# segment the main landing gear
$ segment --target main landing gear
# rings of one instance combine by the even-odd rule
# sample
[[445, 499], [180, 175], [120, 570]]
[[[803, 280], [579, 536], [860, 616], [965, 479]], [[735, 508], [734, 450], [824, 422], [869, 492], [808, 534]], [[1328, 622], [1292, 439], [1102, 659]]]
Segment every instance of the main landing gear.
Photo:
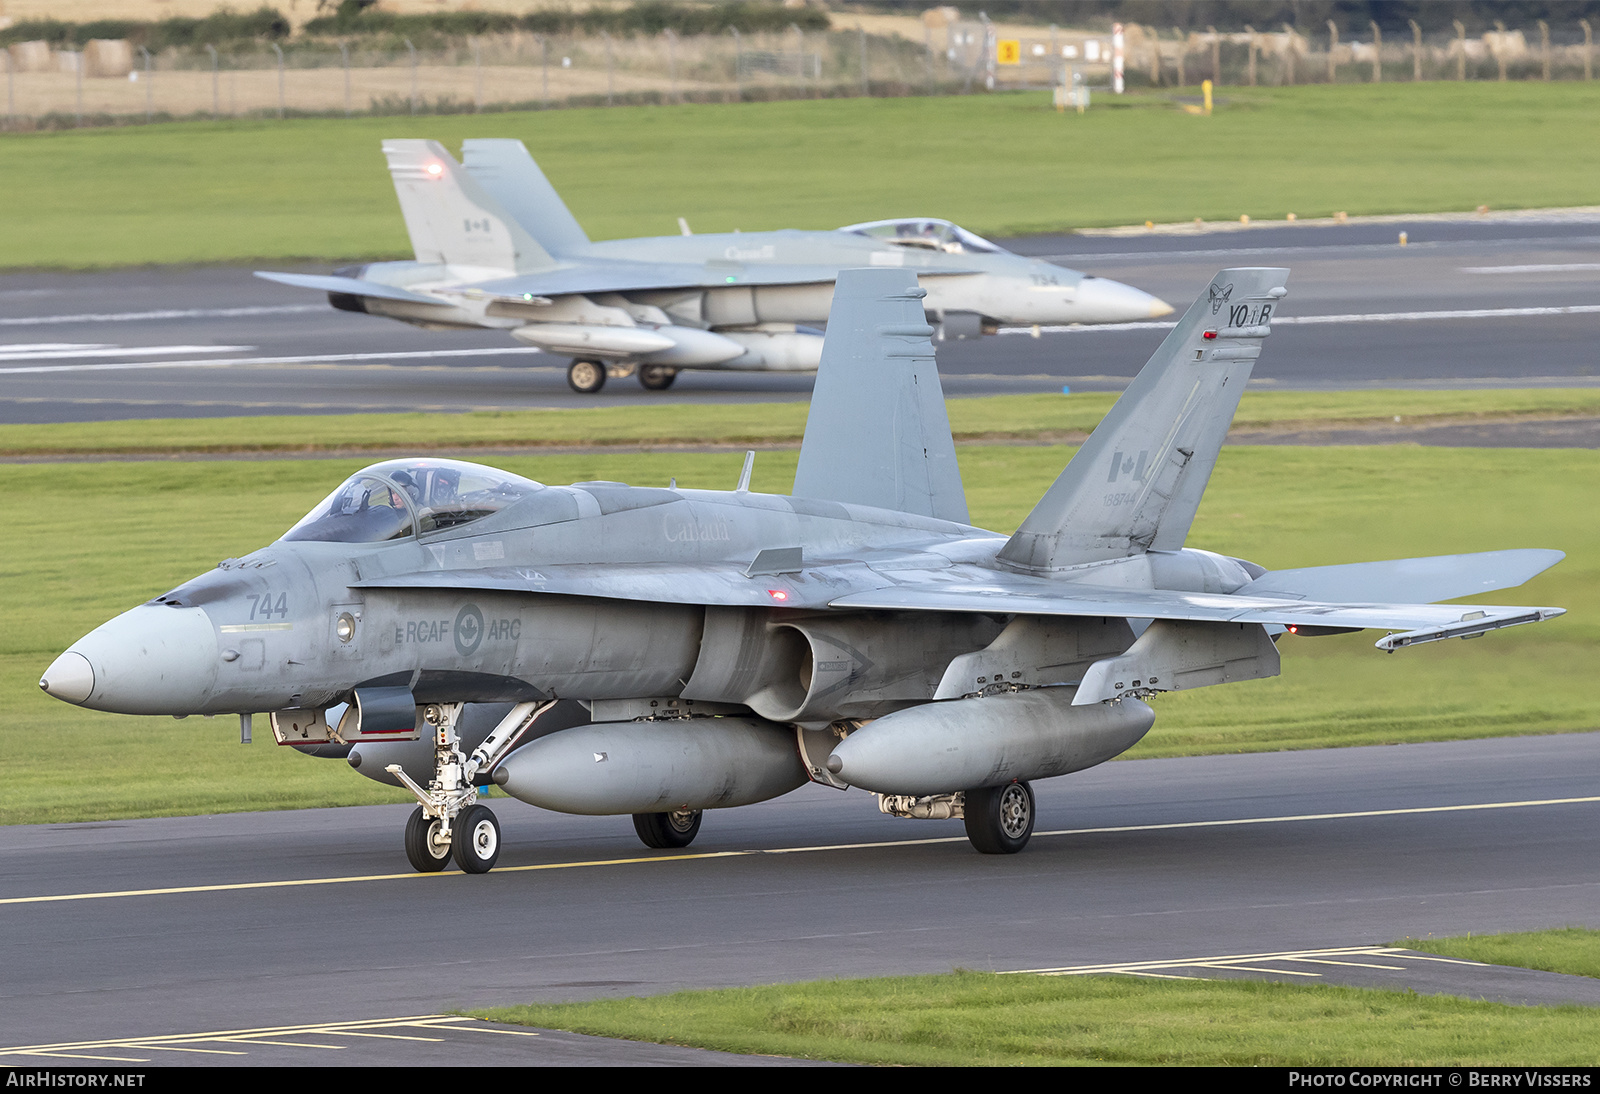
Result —
[[571, 362], [566, 376], [570, 387], [580, 394], [596, 394], [604, 387], [607, 377], [607, 367], [602, 361], [580, 359]]
[[629, 365], [608, 366], [604, 361], [589, 359], [575, 359], [570, 363], [567, 374], [568, 386], [580, 394], [596, 394], [603, 389], [609, 376], [625, 377], [635, 372], [642, 387], [650, 391], [665, 391], [673, 385], [680, 370], [673, 367], [662, 365], [641, 365], [636, 368]]
[[1030, 840], [1035, 825], [1035, 800], [1029, 782], [1018, 780], [1005, 785], [972, 789], [961, 792], [923, 796], [878, 794], [881, 812], [896, 816], [915, 819], [962, 819], [968, 838], [975, 850], [985, 854], [1014, 854], [1020, 852]]
[[453, 856], [463, 873], [486, 874], [496, 864], [501, 845], [499, 824], [489, 807], [476, 803], [475, 777], [490, 772], [513, 750], [537, 718], [556, 705], [552, 700], [541, 703], [522, 703], [514, 707], [469, 758], [462, 754], [456, 729], [462, 710], [462, 703], [430, 704], [423, 708], [423, 720], [433, 729], [435, 749], [435, 775], [425, 790], [409, 777], [398, 763], [385, 769], [413, 793], [420, 803], [405, 825], [404, 844], [408, 860], [419, 873], [441, 871]]
[[1015, 854], [1025, 847], [1033, 832], [1035, 815], [1034, 796], [1028, 782], [1018, 781], [1006, 785], [965, 791], [963, 819], [967, 835], [974, 848], [983, 854]]
[[641, 386], [650, 391], [665, 391], [673, 385], [678, 374], [678, 369], [662, 365], [644, 365], [639, 367], [637, 375]]
[[698, 834], [704, 811], [696, 810], [681, 810], [673, 812], [632, 814], [632, 819], [636, 832], [643, 843], [650, 848], [680, 848], [688, 846]]

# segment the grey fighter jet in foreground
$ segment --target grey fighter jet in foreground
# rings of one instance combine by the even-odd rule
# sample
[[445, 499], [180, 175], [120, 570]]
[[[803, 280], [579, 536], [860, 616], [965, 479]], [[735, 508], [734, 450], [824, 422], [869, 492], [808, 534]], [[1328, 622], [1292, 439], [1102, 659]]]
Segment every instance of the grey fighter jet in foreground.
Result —
[[946, 221], [923, 218], [856, 224], [834, 231], [779, 231], [591, 241], [519, 140], [466, 140], [461, 165], [433, 140], [387, 140], [382, 143], [417, 260], [345, 268], [330, 276], [259, 272], [265, 279], [326, 292], [336, 308], [386, 316], [429, 328], [492, 328], [545, 351], [571, 357], [568, 382], [577, 392], [597, 393], [610, 375], [636, 374], [646, 389], [665, 390], [681, 370], [810, 371], [817, 368], [823, 338], [811, 325], [826, 323], [835, 277], [842, 268], [882, 266], [915, 269], [928, 293], [923, 307], [944, 338], [966, 338], [1008, 327], [1131, 322], [1169, 314], [1172, 307], [1139, 289], [1008, 252]]
[[1217, 275], [1013, 536], [971, 527], [916, 279], [909, 270], [842, 272], [791, 496], [751, 493], [748, 467], [731, 493], [593, 482], [550, 487], [484, 466], [425, 457], [381, 462], [350, 477], [279, 540], [126, 612], [77, 641], [46, 670], [40, 687], [66, 702], [126, 714], [241, 714], [269, 713], [278, 742], [347, 758], [360, 773], [406, 786], [419, 802], [404, 835], [415, 868], [489, 871], [500, 852], [499, 825], [474, 788], [492, 782], [528, 804], [575, 814], [630, 814], [648, 846], [685, 846], [707, 810], [759, 802], [812, 782], [876, 792], [883, 812], [910, 818], [963, 818], [973, 845], [987, 854], [1020, 851], [1035, 825], [1031, 781], [1089, 768], [1132, 747], [1152, 725], [1151, 694], [1278, 675], [1277, 636], [1382, 628], [1384, 651], [1549, 619], [1563, 609], [1432, 603], [1519, 584], [1562, 559], [1560, 551], [1526, 549], [1277, 571], [1182, 545], [1287, 279], [1285, 269], [1229, 269]]

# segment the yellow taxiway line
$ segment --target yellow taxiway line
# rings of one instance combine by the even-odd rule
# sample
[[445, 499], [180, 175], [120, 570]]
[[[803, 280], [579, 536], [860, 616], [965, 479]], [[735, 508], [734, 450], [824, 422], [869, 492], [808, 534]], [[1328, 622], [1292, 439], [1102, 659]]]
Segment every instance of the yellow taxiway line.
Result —
[[[1034, 838], [1162, 831], [1486, 811], [1598, 803], [1600, 796], [1581, 797], [1242, 818], [1069, 829], [1036, 832]], [[426, 873], [394, 873], [183, 886], [0, 898], [0, 905], [42, 904], [107, 899], [256, 890], [387, 881], [411, 881], [464, 876], [454, 872]], [[775, 855], [965, 843], [965, 836], [946, 837], [662, 855], [496, 867], [496, 874], [638, 865]]]
[[199, 1033], [62, 1043], [0, 1047], [0, 1057], [15, 1056], [104, 1060], [117, 1062], [148, 1063], [150, 1058], [100, 1055], [94, 1051], [118, 1050], [154, 1053], [167, 1052], [194, 1052], [235, 1056], [248, 1054], [237, 1050], [195, 1048], [197, 1044], [229, 1044], [338, 1049], [346, 1046], [281, 1040], [288, 1036], [319, 1035], [334, 1037], [382, 1037], [407, 1040], [440, 1041], [444, 1039], [373, 1032], [379, 1030], [406, 1029], [441, 1030], [537, 1037], [539, 1032], [488, 1028], [477, 1020], [463, 1016], [431, 1015], [217, 1031]]

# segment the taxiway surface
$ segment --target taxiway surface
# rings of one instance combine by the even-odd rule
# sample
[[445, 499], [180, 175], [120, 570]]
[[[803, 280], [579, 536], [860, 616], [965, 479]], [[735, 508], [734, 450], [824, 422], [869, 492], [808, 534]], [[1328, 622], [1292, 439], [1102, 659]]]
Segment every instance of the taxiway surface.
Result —
[[[644, 392], [634, 380], [613, 380], [599, 396], [576, 396], [564, 383], [566, 361], [516, 345], [501, 332], [424, 332], [386, 319], [335, 311], [319, 296], [256, 280], [245, 268], [165, 268], [92, 273], [25, 273], [0, 275], [0, 422], [84, 421], [148, 417], [514, 408], [639, 403], [803, 399], [811, 389], [810, 375], [685, 373], [666, 395]], [[1232, 265], [1287, 265], [1291, 292], [1252, 383], [1286, 389], [1580, 385], [1600, 383], [1600, 219], [1591, 214], [1552, 214], [1546, 217], [1257, 228], [1189, 235], [1048, 236], [1006, 241], [1009, 247], [1150, 290], [1183, 309], [1218, 269]], [[1121, 388], [1164, 337], [1167, 323], [1045, 332], [1039, 339], [1022, 332], [940, 345], [939, 361], [945, 389], [951, 396]]]
[[[908, 822], [879, 815], [871, 795], [811, 787], [765, 804], [712, 814], [687, 852], [650, 852], [639, 846], [627, 818], [572, 818], [497, 799], [506, 848], [491, 875], [411, 874], [399, 845], [405, 806], [0, 828], [0, 1027], [9, 1045], [383, 1019], [491, 1004], [666, 992], [671, 989], [973, 968], [1012, 971], [1381, 944], [1404, 938], [1600, 923], [1600, 733], [1385, 747], [1119, 762], [1039, 785], [1039, 834], [1020, 856], [978, 856], [953, 822]], [[438, 1046], [395, 1041], [392, 1063], [437, 1061]], [[1467, 976], [1454, 990], [1499, 997]]]

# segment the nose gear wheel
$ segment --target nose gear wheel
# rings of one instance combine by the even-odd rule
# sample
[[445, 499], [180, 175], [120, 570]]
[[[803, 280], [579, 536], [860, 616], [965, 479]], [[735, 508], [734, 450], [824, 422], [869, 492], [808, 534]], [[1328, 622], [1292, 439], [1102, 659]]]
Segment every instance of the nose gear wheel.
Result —
[[488, 872], [496, 863], [500, 850], [500, 832], [497, 819], [488, 807], [474, 804], [457, 818], [452, 841], [452, 850], [458, 866], [466, 873], [479, 874]]
[[440, 841], [438, 837], [443, 827], [442, 819], [427, 816], [423, 808], [419, 805], [409, 817], [405, 827], [404, 844], [407, 857], [413, 868], [419, 872], [434, 872], [442, 870], [451, 858], [450, 840]]

